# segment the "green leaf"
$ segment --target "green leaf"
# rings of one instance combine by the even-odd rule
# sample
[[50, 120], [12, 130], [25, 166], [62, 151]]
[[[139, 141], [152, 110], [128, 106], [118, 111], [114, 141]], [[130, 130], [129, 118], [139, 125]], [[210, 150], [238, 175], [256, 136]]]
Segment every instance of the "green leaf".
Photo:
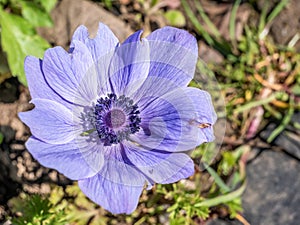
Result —
[[4, 139], [4, 135], [0, 132], [0, 143], [1, 145]]
[[196, 207], [204, 207], [202, 206], [211, 207], [216, 206], [220, 204], [226, 203], [227, 202], [232, 201], [237, 198], [241, 197], [241, 196], [243, 193], [245, 191], [247, 182], [245, 180], [244, 182], [241, 187], [240, 187], [236, 190], [227, 194], [226, 194], [202, 201], [203, 202], [197, 203], [193, 206]]
[[0, 6], [5, 5], [6, 5], [8, 1], [6, 0], [0, 0]]
[[236, 214], [237, 216], [238, 212], [242, 212], [243, 211], [241, 198], [237, 198], [230, 202], [226, 202], [228, 203], [226, 204], [229, 209], [230, 217], [232, 219], [236, 218]]
[[226, 185], [224, 181], [222, 179], [213, 168], [206, 164], [204, 164], [206, 169], [209, 173], [214, 179], [216, 183], [220, 188], [223, 194], [224, 193], [230, 192], [230, 187]]
[[235, 40], [236, 24], [236, 17], [239, 5], [240, 5], [241, 1], [242, 0], [236, 0], [234, 4], [233, 5], [232, 10], [230, 15], [229, 30], [230, 38], [231, 40]]
[[22, 14], [24, 18], [28, 21], [35, 27], [49, 27], [53, 25], [52, 21], [48, 13], [45, 12], [42, 7], [37, 4], [33, 2], [23, 1], [25, 2], [21, 2], [22, 8]]
[[300, 95], [300, 84], [295, 84], [291, 89], [292, 93], [296, 95]]
[[186, 219], [183, 217], [177, 217], [175, 218], [170, 220], [170, 225], [182, 225], [186, 224], [185, 221], [186, 223]]
[[267, 104], [276, 99], [277, 93], [273, 93], [275, 94], [272, 94], [268, 97], [263, 99], [257, 100], [252, 101], [240, 106], [235, 109], [234, 113], [236, 113], [237, 114], [247, 110], [249, 110], [255, 107]]
[[51, 11], [55, 6], [57, 2], [57, 0], [39, 0], [39, 3], [43, 6], [47, 13], [50, 13]]
[[174, 26], [181, 27], [185, 26], [186, 22], [184, 15], [178, 10], [168, 10], [164, 15], [165, 17], [169, 22], [171, 26]]
[[279, 2], [269, 15], [267, 18], [267, 22], [266, 20], [267, 23], [271, 23], [273, 19], [275, 19], [280, 12], [284, 9], [289, 2], [289, 0], [281, 0], [283, 1], [279, 1]]
[[293, 97], [291, 97], [289, 102], [290, 104], [290, 108], [289, 106], [288, 110], [282, 120], [279, 126], [276, 127], [269, 136], [267, 140], [268, 143], [271, 143], [280, 133], [284, 131], [286, 127], [290, 122], [294, 113], [295, 109], [293, 106], [294, 106], [295, 102]]
[[33, 26], [27, 21], [21, 17], [16, 15], [13, 15], [3, 11], [0, 8], [0, 22], [2, 31], [1, 32], [1, 42], [3, 50], [7, 53], [8, 63], [11, 70], [12, 74], [18, 77], [20, 82], [26, 85], [26, 79], [24, 69], [24, 60], [27, 55], [32, 55], [41, 58], [43, 55], [45, 50], [50, 47], [47, 41], [37, 35], [35, 30]]

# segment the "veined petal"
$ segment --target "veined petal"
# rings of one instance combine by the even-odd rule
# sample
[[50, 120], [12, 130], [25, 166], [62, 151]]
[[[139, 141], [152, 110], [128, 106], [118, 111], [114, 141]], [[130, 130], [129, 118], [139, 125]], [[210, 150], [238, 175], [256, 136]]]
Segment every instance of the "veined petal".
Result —
[[95, 91], [98, 87], [97, 83], [94, 83], [90, 90], [86, 90], [86, 92], [78, 92], [79, 87], [86, 87], [85, 83], [89, 83], [97, 79], [97, 75], [94, 68], [95, 68], [92, 58], [88, 50], [84, 44], [78, 41], [79, 42], [74, 42], [75, 47], [72, 53], [70, 54], [60, 47], [57, 47], [49, 49], [45, 52], [43, 63], [43, 69], [45, 76], [46, 80], [50, 87], [56, 91], [61, 97], [72, 103], [76, 100], [77, 104], [89, 105], [95, 97]]
[[77, 28], [73, 36], [71, 44], [72, 50], [75, 46], [76, 41], [79, 41], [85, 44], [89, 51], [92, 57], [95, 67], [97, 73], [98, 85], [98, 95], [105, 95], [112, 92], [109, 80], [108, 72], [110, 63], [115, 51], [115, 48], [118, 46], [119, 42], [117, 38], [109, 28], [109, 27], [104, 24], [100, 23], [99, 22], [99, 26], [97, 34], [95, 38], [91, 39], [89, 35], [88, 31], [86, 27], [82, 25]]
[[143, 185], [139, 186], [135, 186], [125, 185], [121, 183], [116, 183], [106, 179], [99, 174], [87, 179], [79, 180], [78, 184], [81, 190], [93, 201], [100, 205], [104, 208], [112, 213], [117, 214], [124, 213], [129, 214], [133, 212], [136, 208], [139, 200], [139, 198], [143, 189]]
[[105, 146], [102, 151], [104, 155], [104, 164], [102, 168], [99, 172], [100, 176], [113, 183], [122, 184], [128, 186], [138, 186], [136, 187], [144, 186], [148, 182], [150, 185], [149, 179], [143, 175], [135, 166], [135, 165], [130, 162], [127, 157], [125, 151], [123, 144], [119, 144], [117, 145], [109, 146]]
[[109, 28], [109, 27], [102, 23], [99, 23], [98, 31], [96, 37], [92, 39], [90, 37], [89, 39], [89, 34], [87, 29], [86, 27], [82, 25], [77, 28], [72, 38], [71, 47], [74, 47], [74, 40], [79, 41], [85, 44], [88, 48], [92, 56], [95, 63], [96, 63], [105, 55], [110, 52], [113, 52], [115, 48], [118, 44], [119, 42], [117, 38]]
[[[132, 95], [132, 99], [136, 102], [138, 103], [139, 107], [141, 110], [147, 106], [150, 103], [156, 99], [158, 99], [162, 96], [176, 89], [180, 88], [181, 84], [180, 86], [176, 81], [171, 80], [167, 77], [151, 75], [149, 75], [144, 82], [136, 92]], [[177, 73], [182, 74], [182, 71], [178, 70], [178, 68], [172, 67], [173, 74]]]
[[73, 103], [74, 99], [75, 91], [78, 85], [80, 78], [75, 77], [71, 68], [71, 58], [69, 54], [61, 47], [53, 47], [55, 48], [48, 49], [45, 53], [43, 63], [43, 69], [47, 82], [50, 86], [52, 88], [62, 97], [68, 101]]
[[128, 159], [125, 153], [124, 145], [120, 144], [119, 145], [107, 146], [102, 149], [105, 158], [103, 167], [96, 175], [90, 178], [79, 180], [78, 184], [82, 191], [93, 201], [97, 203], [112, 213], [125, 213], [129, 214], [134, 211], [137, 206], [139, 197], [146, 182], [150, 183], [143, 173], [140, 172]]
[[142, 38], [141, 38], [143, 31], [144, 30], [140, 30], [136, 32], [129, 36], [123, 43], [123, 45], [130, 44], [128, 43], [133, 43], [141, 41]]
[[24, 63], [24, 67], [28, 84], [29, 89], [32, 99], [37, 98], [48, 99], [53, 101], [58, 102], [64, 105], [69, 109], [72, 109], [73, 106], [74, 105], [60, 97], [54, 90], [50, 88], [46, 81], [43, 73], [42, 68], [43, 61], [40, 59], [36, 58], [32, 56], [27, 56]]
[[72, 40], [70, 45], [71, 51], [73, 47], [74, 49], [74, 43], [72, 43], [76, 40], [77, 41], [81, 41], [82, 43], [86, 43], [87, 40], [88, 42], [89, 37], [89, 33], [87, 27], [83, 25], [79, 25], [81, 26], [77, 27], [73, 34], [72, 39]]
[[193, 161], [191, 159], [185, 166], [180, 169], [177, 173], [170, 177], [165, 179], [163, 182], [160, 183], [164, 184], [168, 184], [176, 182], [180, 181], [179, 180], [187, 178], [191, 176], [195, 173], [195, 169], [194, 168], [195, 166]]
[[204, 143], [205, 142], [210, 142], [214, 140], [215, 139], [214, 135], [213, 126], [215, 123], [217, 119], [217, 115], [215, 111], [213, 106], [211, 97], [209, 93], [205, 91], [199, 89], [197, 88], [189, 87], [184, 90], [185, 95], [186, 94], [192, 100], [196, 114], [196, 116], [194, 120], [196, 127], [197, 125], [200, 129], [200, 136], [205, 137]]
[[194, 76], [198, 54], [198, 48], [196, 39], [192, 35], [185, 31], [180, 29], [169, 27], [165, 27], [152, 32], [146, 39], [148, 40], [150, 51], [150, 65], [148, 77], [140, 88], [136, 92], [133, 98], [141, 105], [146, 104], [140, 99], [145, 96], [153, 98], [153, 100], [175, 89], [187, 86], [188, 84]]
[[52, 144], [62, 144], [67, 143], [74, 139], [74, 137], [80, 133], [80, 127], [73, 123], [73, 116], [70, 110], [65, 107], [59, 103], [50, 100], [42, 99], [33, 99], [32, 102], [36, 107], [32, 110], [27, 112], [23, 112], [19, 113], [19, 116], [24, 123], [29, 126], [33, 135], [37, 138], [47, 143]]
[[171, 153], [157, 150], [153, 149], [145, 149], [144, 147], [136, 145], [127, 141], [124, 145], [125, 151], [128, 158], [137, 168], [139, 170], [152, 180], [157, 183], [169, 183], [176, 182], [181, 179], [186, 178], [190, 176], [194, 173], [194, 164], [190, 157], [183, 153]]
[[140, 39], [142, 31], [138, 31], [130, 36], [122, 45], [117, 48], [112, 58], [111, 63], [109, 69], [109, 77], [113, 92], [119, 96], [121, 95], [130, 96], [141, 86], [147, 77], [149, 72], [150, 62], [150, 53], [148, 41], [145, 39]]
[[75, 91], [75, 103], [79, 104], [84, 106], [89, 105], [96, 100], [100, 86], [98, 78], [99, 75], [96, 68], [97, 66], [93, 61], [92, 57], [87, 48], [84, 44], [76, 40], [72, 42], [74, 43], [75, 49], [72, 54], [72, 69], [76, 77], [82, 77], [78, 84], [77, 88]]
[[194, 55], [198, 55], [198, 48], [196, 39], [188, 32], [182, 29], [175, 28], [175, 27], [166, 26], [164, 27], [156, 30], [147, 36], [147, 39], [153, 41], [160, 41], [164, 42], [175, 43], [176, 45], [180, 45], [191, 51]]
[[31, 137], [26, 143], [27, 148], [34, 158], [38, 160], [43, 166], [55, 169], [64, 174], [68, 178], [76, 180], [90, 177], [94, 175], [98, 172], [91, 168], [84, 158], [82, 153], [76, 144], [72, 141], [66, 144], [57, 145], [49, 144], [35, 138], [36, 137]]
[[161, 76], [175, 82], [178, 86], [182, 87], [187, 85], [194, 76], [195, 68], [198, 56], [198, 48], [196, 39], [189, 33], [184, 30], [171, 27], [163, 27], [165, 28], [158, 29], [153, 32], [146, 38], [149, 42], [150, 49], [151, 53], [150, 58], [151, 62], [150, 73], [149, 71], [150, 76]]
[[142, 109], [141, 114], [142, 122], [141, 126], [143, 130], [136, 135], [132, 135], [131, 139], [141, 145], [149, 148], [173, 152], [184, 151], [190, 150], [201, 144], [201, 143], [210, 141], [214, 138], [210, 128], [201, 128], [200, 124], [208, 124], [212, 125], [216, 119], [212, 104], [211, 104], [209, 95], [206, 91], [201, 91], [195, 88], [186, 87], [175, 90], [152, 101], [150, 101], [148, 105]]

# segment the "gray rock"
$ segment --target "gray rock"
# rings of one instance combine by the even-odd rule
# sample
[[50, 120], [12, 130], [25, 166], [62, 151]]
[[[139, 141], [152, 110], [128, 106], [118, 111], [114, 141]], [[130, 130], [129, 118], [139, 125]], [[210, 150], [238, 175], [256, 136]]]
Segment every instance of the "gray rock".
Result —
[[[300, 27], [299, 19], [300, 7], [299, 0], [290, 0], [287, 5], [274, 20], [272, 25], [271, 28], [270, 32], [276, 43], [283, 45], [289, 43], [292, 39], [298, 32]], [[274, 8], [276, 4], [273, 3], [275, 2], [278, 4], [281, 1], [277, 0], [271, 0], [271, 4], [269, 4], [269, 1], [263, 0], [259, 0], [261, 3], [261, 8], [266, 7], [270, 8]], [[299, 52], [300, 48], [300, 42], [298, 41], [295, 46], [295, 47]], [[268, 7], [268, 5], [270, 6], [272, 7]]]
[[300, 224], [300, 194], [299, 190], [300, 184], [300, 178], [299, 174], [300, 168], [300, 162], [281, 152], [265, 151], [257, 158], [250, 163], [247, 168], [248, 186], [243, 196], [244, 216], [252, 225], [293, 225]]
[[[300, 137], [299, 130], [297, 130], [290, 125], [282, 132], [282, 133], [277, 136], [273, 143], [274, 144], [280, 147], [286, 152], [296, 158], [300, 159]], [[279, 125], [281, 121], [277, 121], [276, 123], [272, 123], [267, 126], [261, 133], [260, 136], [266, 141], [274, 129]], [[292, 118], [292, 122], [298, 122], [299, 124], [300, 118], [300, 112], [298, 112], [294, 114]]]
[[106, 10], [100, 6], [100, 5], [90, 1], [80, 0], [61, 0], [57, 5], [52, 11], [51, 16], [54, 22], [54, 26], [50, 28], [43, 27], [38, 29], [39, 34], [51, 43], [68, 48], [70, 40], [71, 40], [73, 33], [78, 26], [83, 24], [87, 27], [91, 36], [94, 37], [97, 33], [99, 21], [109, 26], [117, 37], [122, 41], [126, 39], [133, 32], [127, 24], [119, 18]]
[[208, 225], [241, 225], [243, 224], [236, 220], [228, 220], [214, 219], [215, 220], [209, 221], [205, 224]]

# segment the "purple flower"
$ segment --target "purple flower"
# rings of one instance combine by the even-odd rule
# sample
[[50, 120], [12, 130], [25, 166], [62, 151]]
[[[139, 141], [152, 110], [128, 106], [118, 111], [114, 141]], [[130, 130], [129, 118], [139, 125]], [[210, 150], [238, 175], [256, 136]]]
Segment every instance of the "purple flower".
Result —
[[210, 96], [207, 92], [195, 88], [187, 87], [194, 74], [198, 53], [197, 43], [194, 37], [184, 30], [168, 27], [156, 30], [146, 38], [141, 39], [142, 31], [138, 31], [129, 37], [123, 44], [119, 44], [117, 39], [107, 26], [100, 24], [97, 36], [91, 40], [86, 27], [81, 26], [75, 31], [69, 52], [60, 47], [56, 47], [46, 50], [43, 60], [28, 56], [25, 61], [25, 70], [32, 99], [35, 108], [28, 112], [20, 113], [20, 117], [31, 129], [32, 137], [27, 141], [26, 145], [31, 154], [43, 165], [57, 170], [73, 180], [78, 180], [79, 187], [91, 199], [113, 213], [132, 213], [137, 206], [139, 197], [144, 187], [151, 188], [154, 183], [171, 183], [190, 176], [194, 173], [194, 163], [185, 152], [194, 148], [204, 142], [212, 141], [214, 137], [212, 126], [203, 126], [203, 124], [213, 125], [216, 119]]

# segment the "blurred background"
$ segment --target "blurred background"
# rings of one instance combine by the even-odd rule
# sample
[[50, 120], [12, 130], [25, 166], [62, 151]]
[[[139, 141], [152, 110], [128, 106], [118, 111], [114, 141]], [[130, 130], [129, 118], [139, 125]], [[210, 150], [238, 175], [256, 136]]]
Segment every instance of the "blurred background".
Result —
[[[296, 0], [112, 0], [93, 1], [89, 0], [0, 0], [0, 202], [0, 224], [61, 225], [147, 224], [180, 225], [196, 224], [201, 225], [291, 225], [300, 224], [300, 175], [300, 54], [300, 3]], [[74, 30], [81, 24], [87, 26], [92, 37], [97, 31], [99, 21], [107, 24], [121, 41], [137, 30], [144, 29], [144, 37], [155, 29], [169, 25], [187, 30], [197, 38], [199, 47], [199, 56], [202, 61], [198, 67], [201, 73], [214, 79], [218, 89], [211, 89], [219, 119], [215, 127], [216, 142], [204, 144], [190, 153], [195, 163], [196, 172], [192, 177], [171, 185], [157, 185], [150, 191], [144, 191], [137, 209], [132, 215], [113, 215], [88, 200], [81, 192], [76, 183], [66, 178], [54, 170], [43, 167], [31, 157], [24, 144], [30, 135], [29, 129], [19, 120], [17, 113], [31, 109], [30, 97], [23, 68], [25, 55], [32, 55], [42, 58], [45, 50], [50, 47], [60, 45], [67, 50]], [[190, 85], [195, 86], [200, 83], [197, 75]]]

